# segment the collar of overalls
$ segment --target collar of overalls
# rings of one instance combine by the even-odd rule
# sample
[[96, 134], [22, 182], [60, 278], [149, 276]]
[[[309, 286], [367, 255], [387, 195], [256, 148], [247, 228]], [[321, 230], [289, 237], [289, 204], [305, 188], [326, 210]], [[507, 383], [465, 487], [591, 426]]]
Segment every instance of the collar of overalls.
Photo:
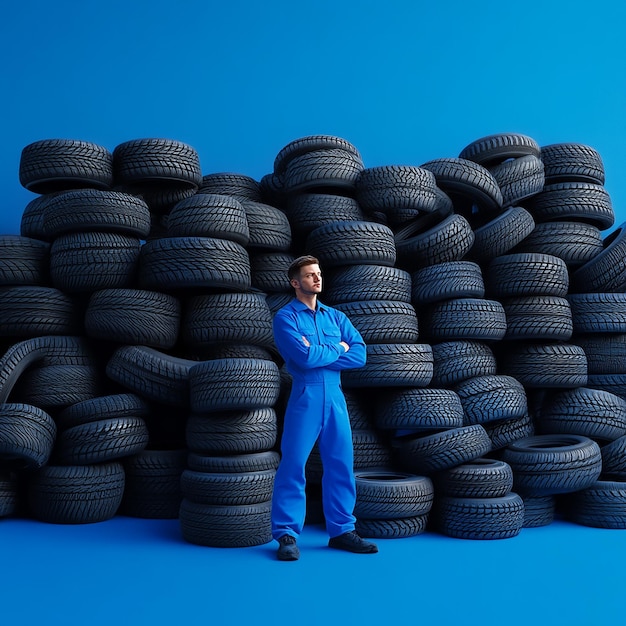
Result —
[[322, 303], [318, 299], [315, 311], [311, 309], [305, 304], [298, 299], [294, 299], [293, 304], [294, 308], [299, 312], [306, 311], [313, 313], [320, 311], [327, 311], [328, 307]]

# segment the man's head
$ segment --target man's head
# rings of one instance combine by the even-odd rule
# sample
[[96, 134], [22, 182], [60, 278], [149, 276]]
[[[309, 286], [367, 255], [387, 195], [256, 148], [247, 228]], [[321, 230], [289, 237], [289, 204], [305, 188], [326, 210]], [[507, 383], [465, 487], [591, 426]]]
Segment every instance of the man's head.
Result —
[[295, 289], [296, 294], [309, 295], [321, 293], [322, 277], [318, 259], [310, 255], [305, 255], [297, 258], [292, 262], [288, 269], [288, 276], [291, 286]]

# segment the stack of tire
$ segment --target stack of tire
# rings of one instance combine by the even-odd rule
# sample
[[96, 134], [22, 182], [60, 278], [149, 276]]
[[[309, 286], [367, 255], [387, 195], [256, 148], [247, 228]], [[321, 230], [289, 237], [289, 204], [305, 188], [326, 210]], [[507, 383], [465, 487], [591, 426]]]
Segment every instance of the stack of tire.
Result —
[[[511, 377], [497, 375], [495, 358], [490, 346], [503, 338], [507, 328], [505, 314], [500, 301], [486, 299], [481, 267], [467, 258], [475, 239], [474, 228], [494, 218], [503, 207], [504, 202], [498, 183], [489, 171], [480, 165], [460, 158], [431, 160], [421, 166], [433, 176], [446, 201], [441, 203], [426, 219], [419, 216], [406, 224], [396, 233], [400, 262], [412, 275], [412, 299], [433, 350], [433, 379], [430, 387], [440, 386], [438, 393], [454, 394], [458, 410], [444, 410], [451, 403], [436, 403], [449, 420], [432, 423], [427, 431], [396, 435], [394, 443], [398, 460], [403, 467], [431, 476], [435, 481], [434, 513], [430, 527], [451, 536], [470, 538], [502, 538], [516, 535], [522, 528], [523, 509], [516, 494], [509, 494], [510, 488], [488, 484], [498, 480], [487, 473], [474, 471], [495, 446], [488, 429], [506, 422], [507, 427], [527, 417], [526, 398], [522, 386]], [[440, 476], [466, 466], [474, 469], [463, 475], [469, 484], [458, 492], [440, 487], [446, 483]], [[474, 497], [457, 503], [453, 498], [470, 495]], [[487, 488], [478, 488], [487, 481]]]
[[[473, 141], [455, 158], [436, 159], [419, 166], [365, 167], [357, 148], [342, 138], [320, 135], [294, 140], [277, 153], [272, 172], [258, 182], [242, 174], [201, 174], [197, 152], [184, 143], [159, 139], [132, 140], [110, 152], [87, 142], [47, 140], [25, 147], [19, 169], [23, 186], [40, 195], [23, 210], [21, 235], [0, 239], [0, 336], [6, 352], [0, 363], [0, 456], [4, 459], [0, 511], [17, 511], [19, 477], [26, 478], [30, 513], [64, 489], [77, 491], [61, 514], [49, 503], [39, 518], [70, 523], [107, 519], [118, 511], [142, 517], [180, 517], [184, 538], [203, 545], [252, 545], [269, 541], [269, 496], [278, 459], [276, 447], [289, 380], [272, 340], [271, 315], [292, 297], [284, 272], [295, 255], [315, 254], [325, 271], [324, 301], [346, 312], [369, 344], [367, 366], [342, 374], [355, 443], [359, 531], [374, 537], [402, 537], [424, 532], [430, 515], [432, 529], [454, 536], [495, 539], [513, 536], [523, 527], [549, 523], [559, 509], [573, 521], [609, 527], [625, 527], [626, 383], [623, 296], [626, 286], [623, 227], [601, 239], [614, 220], [599, 154], [577, 143], [544, 147], [522, 134], [499, 134]], [[306, 471], [314, 488], [322, 471], [316, 450]], [[50, 472], [41, 489], [36, 480]], [[93, 467], [107, 470], [87, 477]]]
[[[619, 438], [623, 427], [623, 399], [609, 393], [588, 388], [588, 356], [582, 330], [586, 328], [580, 316], [588, 301], [620, 299], [618, 294], [601, 297], [577, 294], [588, 290], [589, 278], [619, 235], [611, 234], [602, 242], [601, 231], [613, 226], [614, 216], [609, 196], [604, 187], [604, 170], [599, 154], [591, 148], [578, 144], [556, 144], [540, 148], [532, 139], [519, 135], [496, 135], [483, 138], [467, 146], [459, 156], [485, 165], [498, 180], [504, 197], [508, 196], [501, 179], [504, 169], [524, 175], [526, 189], [517, 188], [509, 202], [523, 205], [524, 209], [512, 209], [476, 230], [477, 241], [471, 255], [483, 265], [488, 294], [502, 302], [507, 317], [507, 332], [497, 351], [499, 370], [521, 382], [527, 391], [534, 429], [538, 434], [509, 443], [498, 456], [512, 465], [515, 487], [525, 501], [525, 526], [539, 526], [552, 522], [558, 502], [574, 502], [568, 509], [570, 518], [579, 521], [577, 501], [603, 472], [600, 446]], [[623, 263], [612, 256], [612, 277], [599, 290], [624, 289], [623, 279], [615, 278], [624, 272]], [[535, 227], [529, 232], [529, 213]], [[604, 331], [592, 322], [593, 332]]]

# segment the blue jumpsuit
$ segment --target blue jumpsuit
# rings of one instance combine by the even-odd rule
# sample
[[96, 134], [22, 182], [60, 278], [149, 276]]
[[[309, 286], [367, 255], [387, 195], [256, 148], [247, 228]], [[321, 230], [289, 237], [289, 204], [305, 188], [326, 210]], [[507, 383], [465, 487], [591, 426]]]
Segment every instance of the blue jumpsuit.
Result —
[[[272, 533], [275, 540], [287, 533], [295, 537], [301, 533], [306, 515], [305, 465], [317, 438], [323, 466], [322, 488], [322, 501], [328, 534], [331, 538], [355, 529], [355, 518], [353, 514], [356, 498], [356, 491], [353, 470], [353, 443], [346, 402], [341, 387], [340, 370], [362, 367], [366, 361], [366, 348], [363, 339], [344, 313], [318, 302], [315, 312], [299, 300], [295, 299], [276, 313], [273, 324], [275, 343], [292, 377], [292, 390], [286, 407], [281, 445], [282, 458], [276, 474], [272, 504]], [[346, 342], [351, 348], [346, 352], [340, 341]], [[311, 344], [306, 346], [303, 337]]]

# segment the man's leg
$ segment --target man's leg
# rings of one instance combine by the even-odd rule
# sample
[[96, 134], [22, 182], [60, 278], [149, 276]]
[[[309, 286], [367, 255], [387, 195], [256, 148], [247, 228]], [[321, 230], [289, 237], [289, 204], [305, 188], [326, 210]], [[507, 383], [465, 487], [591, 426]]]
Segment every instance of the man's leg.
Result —
[[306, 463], [320, 432], [322, 411], [321, 395], [306, 389], [300, 391], [298, 398], [290, 398], [285, 414], [281, 446], [282, 455], [275, 479], [272, 502], [272, 535], [276, 540], [285, 535], [296, 537], [301, 533], [306, 515], [305, 472]]
[[343, 393], [340, 388], [328, 387], [326, 391], [326, 411], [323, 429], [319, 439], [319, 447], [323, 467], [322, 490], [323, 507], [329, 536], [334, 537], [355, 529], [355, 519], [353, 512], [356, 500], [356, 490], [353, 469], [353, 445], [351, 427]]
[[324, 471], [322, 482], [324, 513], [325, 513], [327, 530], [330, 537], [329, 547], [356, 553], [375, 553], [379, 550], [376, 545], [360, 537], [355, 531], [355, 519], [353, 512], [356, 501], [356, 489], [353, 468], [353, 443], [349, 417], [342, 392], [338, 388], [337, 393], [333, 395], [320, 439], [320, 449]]

